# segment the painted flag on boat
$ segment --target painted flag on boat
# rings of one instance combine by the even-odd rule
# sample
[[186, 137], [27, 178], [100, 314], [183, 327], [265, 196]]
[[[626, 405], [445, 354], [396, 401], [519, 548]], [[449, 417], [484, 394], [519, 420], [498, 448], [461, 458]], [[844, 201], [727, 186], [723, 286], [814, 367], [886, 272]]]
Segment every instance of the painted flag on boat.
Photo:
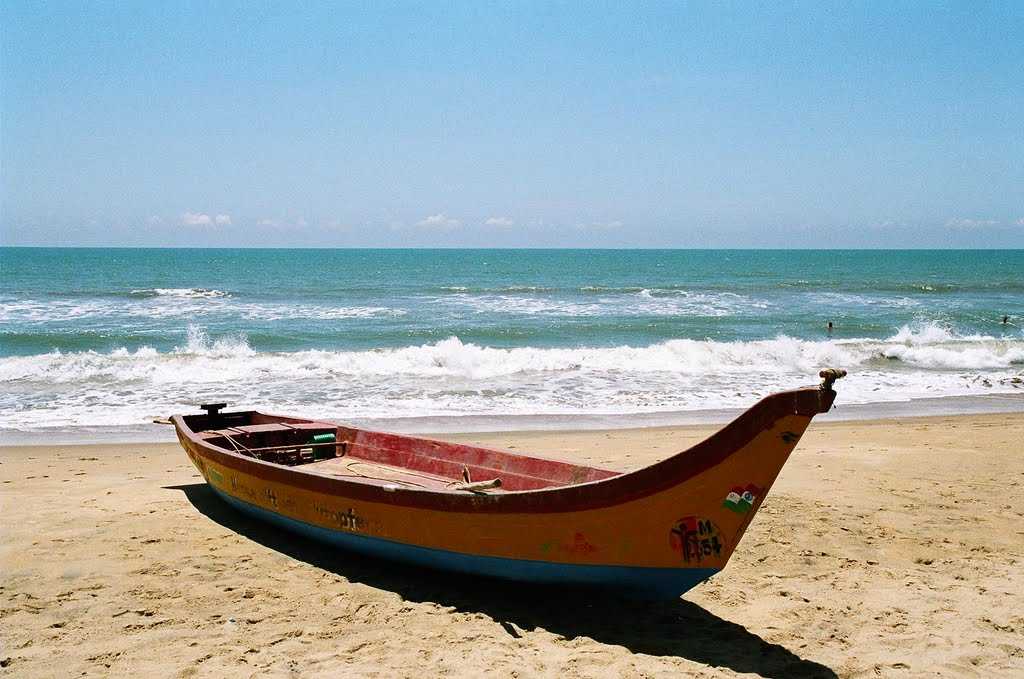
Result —
[[736, 486], [732, 488], [726, 497], [722, 506], [739, 514], [746, 514], [752, 507], [762, 490], [753, 484], [749, 484], [745, 487]]

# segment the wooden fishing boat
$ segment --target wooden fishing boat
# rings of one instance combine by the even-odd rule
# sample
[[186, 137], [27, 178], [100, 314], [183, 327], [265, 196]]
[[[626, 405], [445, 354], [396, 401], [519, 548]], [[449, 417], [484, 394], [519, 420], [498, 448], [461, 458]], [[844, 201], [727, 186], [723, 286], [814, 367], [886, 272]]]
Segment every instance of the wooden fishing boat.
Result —
[[240, 510], [283, 528], [348, 549], [425, 566], [533, 582], [608, 585], [648, 595], [677, 596], [723, 569], [781, 469], [814, 415], [829, 411], [836, 394], [831, 386], [846, 371], [824, 370], [822, 385], [769, 395], [702, 443], [651, 466], [625, 473], [543, 458], [410, 436], [363, 430], [330, 422], [254, 412], [223, 412], [223, 404], [204, 406], [205, 414], [172, 416], [182, 446], [215, 493]]

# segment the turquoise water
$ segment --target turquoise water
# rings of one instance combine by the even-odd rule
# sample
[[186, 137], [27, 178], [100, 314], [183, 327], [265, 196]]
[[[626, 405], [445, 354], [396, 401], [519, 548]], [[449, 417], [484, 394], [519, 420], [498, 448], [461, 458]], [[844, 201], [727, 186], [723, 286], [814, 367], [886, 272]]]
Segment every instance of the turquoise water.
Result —
[[807, 382], [822, 364], [835, 364], [852, 370], [843, 395], [852, 403], [1018, 391], [1024, 367], [1024, 251], [937, 251], [247, 250], [42, 249], [0, 248], [0, 428], [14, 430], [94, 424], [123, 427], [210, 399], [355, 419], [431, 416], [670, 412], [748, 406], [751, 396]]

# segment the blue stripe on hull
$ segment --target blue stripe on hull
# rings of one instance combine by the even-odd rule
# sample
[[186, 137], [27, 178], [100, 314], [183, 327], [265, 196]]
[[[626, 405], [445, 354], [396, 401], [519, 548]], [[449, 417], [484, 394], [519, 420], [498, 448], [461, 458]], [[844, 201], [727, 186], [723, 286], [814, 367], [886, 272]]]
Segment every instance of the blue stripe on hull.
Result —
[[624, 589], [641, 596], [654, 597], [676, 597], [717, 573], [719, 569], [703, 568], [665, 568], [572, 564], [482, 556], [423, 547], [320, 527], [283, 516], [235, 498], [210, 485], [214, 492], [238, 510], [306, 537], [379, 558], [405, 562], [435, 569], [463, 572], [505, 579], [549, 584], [598, 585]]

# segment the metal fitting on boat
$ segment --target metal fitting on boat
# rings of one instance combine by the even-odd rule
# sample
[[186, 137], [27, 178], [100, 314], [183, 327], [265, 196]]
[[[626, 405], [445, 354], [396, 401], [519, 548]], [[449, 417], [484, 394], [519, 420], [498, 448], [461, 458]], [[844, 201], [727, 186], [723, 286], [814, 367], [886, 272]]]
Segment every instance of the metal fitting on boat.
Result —
[[840, 379], [846, 376], [848, 372], [844, 369], [828, 368], [820, 371], [819, 375], [822, 379], [821, 389], [826, 390], [830, 390], [836, 380]]

